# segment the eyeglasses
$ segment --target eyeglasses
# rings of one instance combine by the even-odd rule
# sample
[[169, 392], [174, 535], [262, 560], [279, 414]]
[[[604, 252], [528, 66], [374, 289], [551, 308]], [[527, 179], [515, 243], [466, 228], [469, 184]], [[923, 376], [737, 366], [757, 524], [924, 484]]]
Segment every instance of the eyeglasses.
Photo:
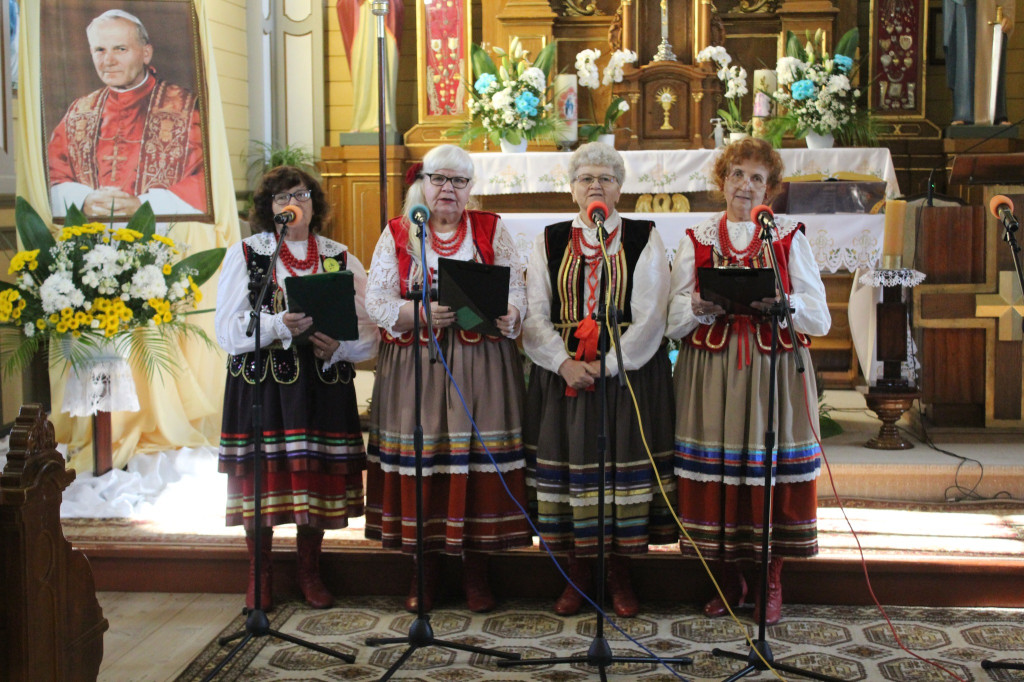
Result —
[[604, 188], [611, 188], [618, 184], [618, 180], [614, 176], [604, 175], [599, 176], [583, 175], [575, 178], [576, 183], [583, 187], [588, 187], [596, 181]]
[[283, 193], [274, 194], [272, 198], [274, 203], [280, 205], [287, 205], [293, 197], [296, 201], [304, 202], [309, 201], [311, 197], [311, 190], [305, 189], [290, 193], [287, 192]]
[[431, 184], [435, 186], [442, 187], [449, 181], [455, 189], [462, 189], [468, 186], [470, 178], [459, 176], [450, 177], [439, 173], [424, 173], [424, 176], [428, 178]]
[[766, 179], [761, 175], [757, 173], [747, 176], [742, 169], [736, 168], [726, 177], [727, 181], [737, 185], [741, 185], [748, 181], [753, 189], [763, 189], [766, 185]]

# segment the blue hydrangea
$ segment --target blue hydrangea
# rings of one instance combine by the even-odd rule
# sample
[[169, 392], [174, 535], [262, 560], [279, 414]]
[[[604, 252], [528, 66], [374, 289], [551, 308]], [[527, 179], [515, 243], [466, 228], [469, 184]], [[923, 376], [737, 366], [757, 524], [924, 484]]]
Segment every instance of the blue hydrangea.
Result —
[[474, 85], [474, 89], [481, 94], [488, 90], [496, 81], [496, 77], [492, 74], [488, 73], [483, 73], [477, 80]]
[[537, 106], [540, 100], [537, 96], [530, 92], [524, 91], [515, 98], [515, 109], [521, 114], [528, 116], [533, 116], [537, 115]]
[[815, 95], [815, 87], [812, 81], [805, 79], [794, 82], [791, 87], [791, 94], [794, 100], [802, 101], [803, 100], [812, 99]]
[[849, 72], [853, 65], [853, 61], [850, 57], [843, 55], [834, 55], [834, 62], [840, 72], [845, 73]]

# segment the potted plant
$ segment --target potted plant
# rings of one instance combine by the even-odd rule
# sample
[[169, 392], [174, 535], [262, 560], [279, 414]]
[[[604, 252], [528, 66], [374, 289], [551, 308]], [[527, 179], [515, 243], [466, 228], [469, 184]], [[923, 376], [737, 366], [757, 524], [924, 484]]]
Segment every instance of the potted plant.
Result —
[[[637, 62], [637, 54], [629, 50], [618, 50], [612, 53], [600, 79], [596, 63], [602, 54], [599, 50], [587, 49], [577, 53], [575, 64], [579, 86], [587, 88], [590, 92], [600, 87], [622, 82], [624, 75], [624, 65]], [[588, 141], [598, 140], [614, 146], [614, 132], [617, 121], [629, 108], [628, 102], [618, 96], [613, 97], [605, 111], [603, 123], [598, 121], [596, 114], [593, 95], [589, 93], [590, 110], [595, 123], [580, 125], [579, 136]]]
[[724, 97], [726, 101], [726, 107], [718, 109], [717, 112], [731, 137], [740, 137], [748, 135], [750, 131], [749, 123], [743, 120], [739, 100], [749, 92], [747, 85], [747, 71], [742, 67], [731, 64], [732, 58], [723, 46], [708, 46], [700, 51], [695, 59], [699, 63], [713, 62], [717, 67], [716, 75], [725, 85]]

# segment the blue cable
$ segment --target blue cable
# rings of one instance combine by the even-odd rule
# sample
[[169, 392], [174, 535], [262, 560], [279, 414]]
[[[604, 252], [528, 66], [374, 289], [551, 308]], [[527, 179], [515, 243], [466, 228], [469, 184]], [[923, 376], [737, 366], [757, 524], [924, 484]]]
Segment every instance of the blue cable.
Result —
[[[572, 581], [562, 568], [558, 560], [531, 519], [529, 514], [512, 493], [493, 455], [488, 448], [466, 403], [461, 390], [450, 371], [435, 333], [432, 327], [428, 327], [431, 341], [435, 348], [438, 358], [457, 393], [475, 434], [493, 466], [506, 493], [523, 515], [544, 551], [550, 558], [561, 575], [597, 612], [609, 625], [652, 658], [656, 660], [677, 679], [687, 681], [682, 676], [660, 657], [631, 636], [614, 622], [603, 609]], [[428, 306], [429, 302], [426, 271], [424, 272], [423, 305]], [[600, 529], [603, 543], [604, 529]], [[414, 343], [419, 343], [419, 339], [414, 339]], [[604, 576], [599, 576], [602, 581]]]

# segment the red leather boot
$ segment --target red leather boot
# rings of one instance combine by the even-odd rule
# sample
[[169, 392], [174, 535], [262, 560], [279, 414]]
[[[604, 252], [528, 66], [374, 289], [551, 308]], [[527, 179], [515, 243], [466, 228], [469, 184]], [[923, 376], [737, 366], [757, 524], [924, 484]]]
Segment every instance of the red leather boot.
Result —
[[[568, 559], [568, 574], [570, 579], [581, 591], [588, 593], [592, 591], [592, 559], [579, 559], [571, 554]], [[554, 608], [555, 613], [562, 616], [569, 616], [578, 613], [584, 601], [582, 597], [572, 585], [567, 584], [563, 592], [556, 601]]]
[[[771, 625], [778, 623], [781, 619], [782, 599], [781, 574], [783, 563], [783, 557], [774, 557], [769, 560], [768, 571], [768, 588], [767, 605], [765, 609], [766, 619], [766, 624]], [[761, 589], [758, 588], [753, 618], [756, 622], [760, 623], [761, 609]]]
[[[424, 613], [429, 613], [432, 609], [436, 592], [439, 574], [440, 554], [432, 552], [424, 554], [423, 568], [424, 574], [424, 584], [423, 607]], [[409, 594], [405, 602], [405, 609], [411, 613], [418, 613], [418, 596], [417, 567], [414, 560], [414, 569]]]
[[626, 618], [635, 617], [639, 611], [639, 604], [632, 588], [628, 569], [629, 561], [626, 556], [615, 554], [609, 556], [607, 583], [615, 612], [618, 616]]
[[[719, 585], [730, 607], [734, 609], [742, 605], [747, 592], [747, 585], [739, 566], [736, 562], [727, 562], [721, 561], [718, 565], [716, 572]], [[721, 597], [717, 595], [704, 605], [703, 612], [706, 616], [711, 618], [720, 617], [729, 613]]]
[[[273, 528], [261, 528], [260, 533], [260, 610], [269, 611], [273, 606], [272, 551]], [[247, 531], [246, 536], [246, 543], [250, 560], [249, 575], [249, 581], [246, 596], [246, 608], [251, 611], [255, 609], [256, 554], [255, 549], [255, 535]]]
[[298, 526], [296, 540], [298, 558], [297, 567], [298, 584], [307, 604], [313, 608], [322, 609], [330, 608], [334, 604], [334, 599], [323, 583], [320, 574], [319, 562], [324, 534], [323, 530], [312, 528], [308, 526]]
[[491, 611], [497, 604], [489, 586], [488, 575], [488, 557], [485, 553], [465, 551], [463, 556], [464, 586], [468, 609], [479, 614]]

